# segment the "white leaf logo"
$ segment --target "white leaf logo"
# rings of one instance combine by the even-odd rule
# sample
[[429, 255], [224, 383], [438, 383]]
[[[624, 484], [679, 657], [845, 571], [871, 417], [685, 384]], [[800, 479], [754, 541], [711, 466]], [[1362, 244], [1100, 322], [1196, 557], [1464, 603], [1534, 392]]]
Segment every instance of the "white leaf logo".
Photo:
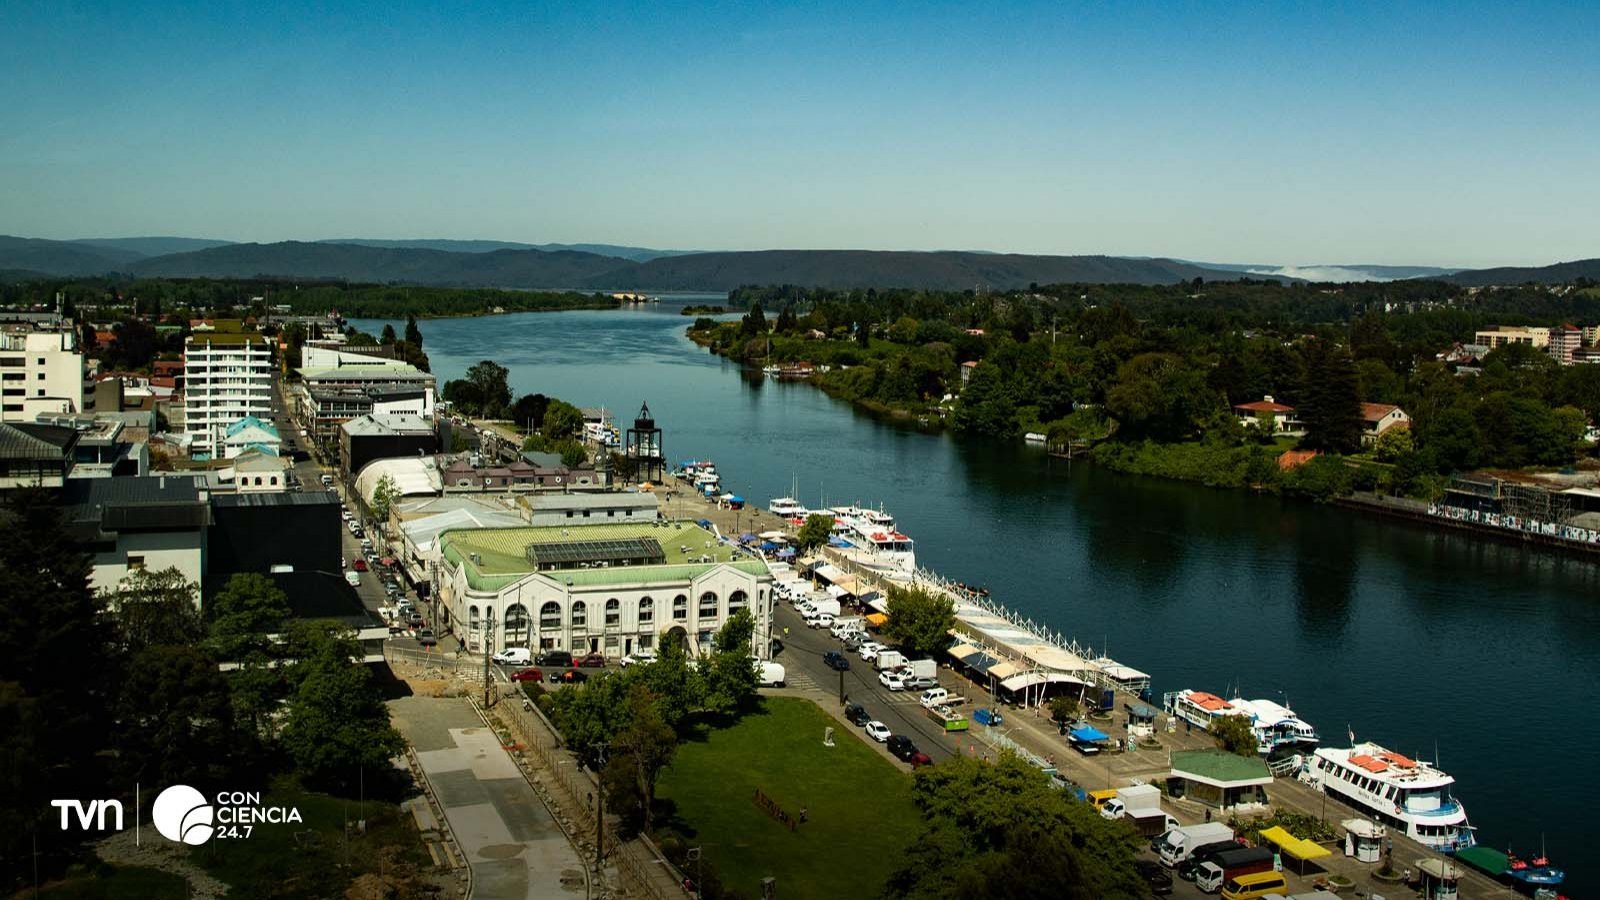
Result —
[[195, 845], [203, 844], [213, 836], [213, 808], [201, 792], [186, 785], [173, 785], [162, 791], [155, 801], [152, 811], [152, 818], [157, 829], [162, 835], [172, 841]]

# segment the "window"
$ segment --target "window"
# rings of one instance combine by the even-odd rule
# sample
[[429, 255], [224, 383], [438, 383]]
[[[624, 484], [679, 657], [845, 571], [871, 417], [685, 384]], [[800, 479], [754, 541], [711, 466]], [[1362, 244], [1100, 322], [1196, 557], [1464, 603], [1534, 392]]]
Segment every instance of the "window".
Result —
[[[36, 359], [36, 364], [42, 366], [46, 364], [46, 358], [40, 357]], [[38, 375], [41, 379], [44, 377], [43, 374]]]
[[606, 601], [605, 608], [605, 625], [608, 627], [617, 627], [620, 623], [620, 601], [614, 597]]
[[574, 518], [574, 510], [566, 510], [565, 517], [569, 519]]
[[25, 373], [12, 373], [8, 372], [0, 375], [0, 379], [7, 381], [16, 381], [25, 380]]
[[582, 518], [591, 518], [591, 511], [585, 509], [582, 513]]
[[586, 626], [586, 604], [581, 601], [577, 601], [572, 605], [571, 624], [575, 627], [582, 627]]
[[36, 374], [36, 380], [45, 380], [46, 376], [44, 372], [40, 372]]
[[684, 595], [677, 595], [673, 601], [673, 617], [674, 621], [683, 621], [687, 620], [688, 598]]
[[6, 388], [2, 391], [4, 396], [12, 396], [21, 397], [26, 395], [26, 388]]
[[468, 628], [475, 631], [481, 629], [480, 611], [478, 606], [472, 604], [468, 611]]
[[145, 566], [145, 557], [142, 555], [133, 555], [131, 554], [127, 556], [127, 567], [129, 571], [142, 570]]
[[653, 599], [647, 596], [640, 599], [638, 606], [638, 621], [641, 626], [653, 622]]
[[653, 635], [645, 634], [638, 637], [638, 646], [641, 648], [650, 648], [653, 644]]
[[697, 615], [701, 618], [713, 618], [717, 616], [719, 603], [717, 595], [713, 592], [707, 591], [700, 597]]
[[505, 646], [526, 646], [528, 636], [527, 632], [529, 619], [526, 607], [520, 603], [513, 603], [505, 611]]
[[561, 625], [561, 610], [558, 603], [551, 601], [542, 605], [540, 612], [540, 628], [544, 630], [559, 629]]
[[739, 590], [730, 594], [728, 606], [728, 612], [730, 616], [748, 605], [748, 597], [745, 591]]

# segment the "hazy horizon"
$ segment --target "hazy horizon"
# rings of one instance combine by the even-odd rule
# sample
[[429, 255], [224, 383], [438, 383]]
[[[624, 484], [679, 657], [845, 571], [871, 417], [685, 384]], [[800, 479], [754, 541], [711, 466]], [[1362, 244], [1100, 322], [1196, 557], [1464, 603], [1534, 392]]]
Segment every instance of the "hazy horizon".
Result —
[[1600, 8], [1476, 3], [1417, 7], [1064, 9], [1049, 5], [899, 7], [855, 4], [771, 9], [666, 10], [650, 5], [482, 5], [447, 11], [398, 10], [382, 5], [222, 5], [184, 10], [136, 2], [105, 9], [23, 1], [0, 8], [0, 42], [20, 64], [0, 89], [9, 127], [0, 138], [0, 233], [47, 238], [168, 235], [259, 242], [321, 239], [320, 235], [609, 244], [668, 249], [961, 249], [1063, 255], [1155, 256], [1223, 263], [1264, 260], [1275, 266], [1394, 265], [1469, 267], [1536, 265], [1600, 256], [1600, 174], [1591, 163], [1600, 129], [1591, 112], [1600, 65], [1585, 43], [1600, 27]]

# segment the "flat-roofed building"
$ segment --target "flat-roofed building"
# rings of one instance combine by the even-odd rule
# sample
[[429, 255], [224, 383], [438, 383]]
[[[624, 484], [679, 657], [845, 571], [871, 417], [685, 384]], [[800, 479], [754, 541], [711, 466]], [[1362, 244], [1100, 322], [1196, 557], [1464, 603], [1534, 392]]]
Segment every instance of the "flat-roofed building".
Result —
[[212, 331], [192, 334], [186, 341], [184, 361], [184, 426], [190, 437], [190, 452], [193, 457], [208, 459], [222, 451], [220, 445], [226, 428], [247, 417], [267, 418], [271, 414], [272, 378], [269, 343], [265, 336], [255, 332]]
[[1551, 329], [1541, 326], [1502, 326], [1475, 332], [1474, 343], [1488, 347], [1491, 351], [1511, 344], [1521, 344], [1544, 350], [1550, 345]]
[[0, 492], [26, 487], [59, 488], [65, 484], [74, 466], [78, 433], [74, 428], [36, 423], [0, 423]]
[[452, 629], [473, 650], [519, 647], [601, 653], [613, 659], [656, 644], [664, 632], [678, 631], [693, 653], [710, 650], [712, 635], [738, 610], [749, 610], [756, 623], [752, 652], [764, 659], [770, 652], [773, 579], [764, 561], [739, 553], [696, 524], [672, 522], [539, 527], [450, 529], [436, 535], [438, 562], [433, 573], [440, 625]]
[[380, 459], [432, 455], [438, 451], [438, 435], [431, 421], [415, 415], [364, 415], [344, 421], [339, 427], [339, 458], [341, 467], [346, 475], [358, 472], [368, 463]]
[[68, 322], [58, 328], [9, 328], [0, 332], [0, 420], [31, 422], [41, 413], [71, 414], [84, 411], [85, 360], [79, 347], [77, 331]]
[[542, 493], [519, 496], [519, 502], [527, 512], [530, 524], [536, 526], [560, 526], [576, 524], [600, 524], [609, 522], [650, 521], [658, 518], [658, 503], [653, 494], [640, 492], [586, 492], [582, 493]]

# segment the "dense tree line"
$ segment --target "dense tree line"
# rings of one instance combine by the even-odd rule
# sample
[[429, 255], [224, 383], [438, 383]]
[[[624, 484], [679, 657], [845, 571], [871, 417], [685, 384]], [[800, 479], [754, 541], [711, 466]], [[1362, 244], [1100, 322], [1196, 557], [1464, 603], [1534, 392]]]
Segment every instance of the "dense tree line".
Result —
[[14, 494], [0, 521], [0, 759], [0, 885], [13, 891], [30, 878], [35, 850], [43, 878], [59, 872], [78, 855], [84, 831], [62, 831], [53, 820], [52, 798], [120, 798], [131, 813], [131, 785], [188, 784], [202, 789], [262, 789], [272, 777], [290, 772], [310, 786], [340, 791], [352, 788], [365, 769], [367, 792], [376, 790], [402, 745], [347, 629], [333, 622], [290, 622], [286, 598], [265, 575], [236, 576], [201, 616], [197, 587], [175, 570], [133, 572], [113, 591], [97, 593], [90, 586], [90, 556], [68, 537], [53, 495], [27, 488]]
[[[749, 310], [739, 322], [697, 321], [690, 334], [717, 352], [754, 363], [805, 361], [826, 369], [812, 378], [824, 390], [867, 407], [914, 414], [975, 436], [1005, 438], [1036, 430], [1056, 441], [1100, 442], [1095, 457], [1116, 467], [1227, 484], [1322, 492], [1364, 485], [1419, 493], [1437, 487], [1438, 476], [1467, 468], [1567, 465], [1589, 450], [1582, 440], [1586, 423], [1600, 419], [1600, 370], [1593, 366], [1561, 366], [1541, 351], [1518, 345], [1491, 352], [1475, 375], [1441, 361], [1445, 351], [1496, 324], [1600, 322], [1600, 291], [1533, 287], [1474, 291], [1434, 281], [1321, 285], [1243, 281], [1166, 285], [1056, 285], [1006, 293], [902, 291], [819, 291], [792, 287], [740, 288], [729, 299]], [[1331, 454], [1371, 456], [1381, 469], [1332, 479], [1330, 468], [1286, 478], [1266, 459], [1284, 447], [1267, 429], [1242, 429], [1231, 407], [1268, 396], [1294, 408], [1306, 431], [1301, 446]], [[1361, 403], [1399, 404], [1414, 420], [1410, 434], [1363, 449]]]

